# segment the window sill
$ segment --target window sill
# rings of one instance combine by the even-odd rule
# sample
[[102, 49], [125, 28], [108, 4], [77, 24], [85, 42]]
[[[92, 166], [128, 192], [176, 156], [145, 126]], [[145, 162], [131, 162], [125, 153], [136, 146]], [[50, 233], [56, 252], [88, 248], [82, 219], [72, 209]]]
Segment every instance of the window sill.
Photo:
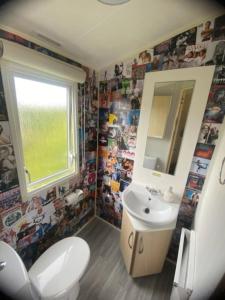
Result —
[[73, 173], [64, 176], [60, 178], [50, 182], [46, 184], [43, 184], [43, 186], [38, 187], [26, 192], [26, 194], [22, 195], [22, 201], [25, 202], [30, 199], [34, 196], [41, 192], [49, 189], [58, 185], [62, 183], [65, 183], [65, 181], [68, 181], [80, 173], [76, 172], [73, 172]]

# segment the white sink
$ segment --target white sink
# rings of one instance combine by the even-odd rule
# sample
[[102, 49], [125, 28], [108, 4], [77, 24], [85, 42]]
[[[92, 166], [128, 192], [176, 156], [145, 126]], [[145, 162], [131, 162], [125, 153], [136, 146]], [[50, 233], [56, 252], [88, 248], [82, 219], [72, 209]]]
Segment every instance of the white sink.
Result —
[[144, 185], [139, 184], [132, 182], [128, 187], [122, 194], [122, 201], [123, 205], [128, 212], [135, 218], [149, 225], [154, 227], [166, 225], [176, 222], [177, 217], [179, 208], [179, 203], [169, 203], [164, 201], [162, 195], [154, 195], [148, 191]]

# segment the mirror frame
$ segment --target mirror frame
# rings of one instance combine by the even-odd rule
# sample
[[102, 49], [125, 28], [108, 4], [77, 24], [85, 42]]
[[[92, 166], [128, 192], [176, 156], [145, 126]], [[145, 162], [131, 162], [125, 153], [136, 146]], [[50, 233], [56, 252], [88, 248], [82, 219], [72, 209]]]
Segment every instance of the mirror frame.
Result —
[[[140, 117], [137, 135], [136, 156], [134, 164], [133, 181], [155, 187], [161, 189], [162, 191], [166, 190], [169, 186], [173, 187], [175, 193], [181, 198], [183, 194], [191, 164], [194, 152], [196, 146], [203, 117], [206, 106], [214, 72], [216, 66], [202, 66], [204, 67], [186, 68], [165, 71], [161, 71], [146, 73], [143, 92]], [[186, 124], [178, 158], [175, 174], [172, 175], [149, 169], [143, 167], [144, 158], [149, 122], [149, 117], [152, 105], [155, 84], [161, 82], [187, 81], [185, 80], [195, 80], [195, 84]]]

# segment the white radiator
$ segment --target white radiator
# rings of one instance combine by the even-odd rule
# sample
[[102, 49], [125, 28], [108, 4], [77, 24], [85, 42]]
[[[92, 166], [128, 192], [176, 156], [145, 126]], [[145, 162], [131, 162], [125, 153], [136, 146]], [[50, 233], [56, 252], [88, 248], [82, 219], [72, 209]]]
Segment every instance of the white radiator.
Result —
[[174, 279], [173, 287], [170, 299], [173, 300], [185, 300], [189, 299], [193, 289], [194, 263], [195, 265], [195, 233], [193, 230], [189, 230], [184, 228], [182, 228], [178, 254], [177, 262]]

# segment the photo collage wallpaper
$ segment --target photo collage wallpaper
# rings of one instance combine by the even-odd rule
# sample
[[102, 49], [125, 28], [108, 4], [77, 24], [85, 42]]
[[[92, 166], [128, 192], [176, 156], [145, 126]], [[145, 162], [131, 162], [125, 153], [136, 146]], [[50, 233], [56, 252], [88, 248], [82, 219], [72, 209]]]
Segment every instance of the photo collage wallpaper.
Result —
[[[95, 71], [90, 70], [74, 61], [40, 46], [19, 36], [0, 29], [0, 38], [6, 39], [35, 50], [70, 64], [83, 68], [86, 73], [86, 82], [78, 87], [78, 97], [79, 137], [80, 173], [70, 180], [44, 191], [44, 190], [29, 199], [22, 201], [21, 197], [15, 156], [11, 138], [9, 122], [3, 88], [2, 79], [0, 73], [0, 239], [8, 243], [15, 248], [22, 258], [28, 269], [40, 255], [50, 246], [57, 241], [65, 237], [72, 235], [93, 217], [95, 213], [96, 171], [97, 141], [98, 107], [98, 91]], [[65, 197], [77, 189], [81, 189], [84, 193], [84, 199], [80, 201], [77, 205], [66, 205], [65, 201]]]
[[225, 110], [225, 16], [220, 16], [215, 19], [209, 20], [198, 26], [184, 32], [150, 49], [145, 50], [132, 58], [119, 63], [100, 72], [99, 95], [99, 125], [98, 148], [99, 161], [98, 166], [97, 214], [104, 219], [117, 227], [121, 227], [122, 215], [122, 209], [121, 194], [132, 180], [132, 175], [135, 158], [135, 151], [138, 125], [141, 107], [141, 102], [145, 73], [148, 72], [211, 65], [216, 65], [215, 71], [198, 139], [179, 213], [177, 225], [169, 252], [169, 258], [176, 260], [177, 251], [179, 243], [180, 232], [182, 227], [190, 228], [198, 201], [200, 197], [209, 165], [219, 136], [220, 128], [224, 118]]

